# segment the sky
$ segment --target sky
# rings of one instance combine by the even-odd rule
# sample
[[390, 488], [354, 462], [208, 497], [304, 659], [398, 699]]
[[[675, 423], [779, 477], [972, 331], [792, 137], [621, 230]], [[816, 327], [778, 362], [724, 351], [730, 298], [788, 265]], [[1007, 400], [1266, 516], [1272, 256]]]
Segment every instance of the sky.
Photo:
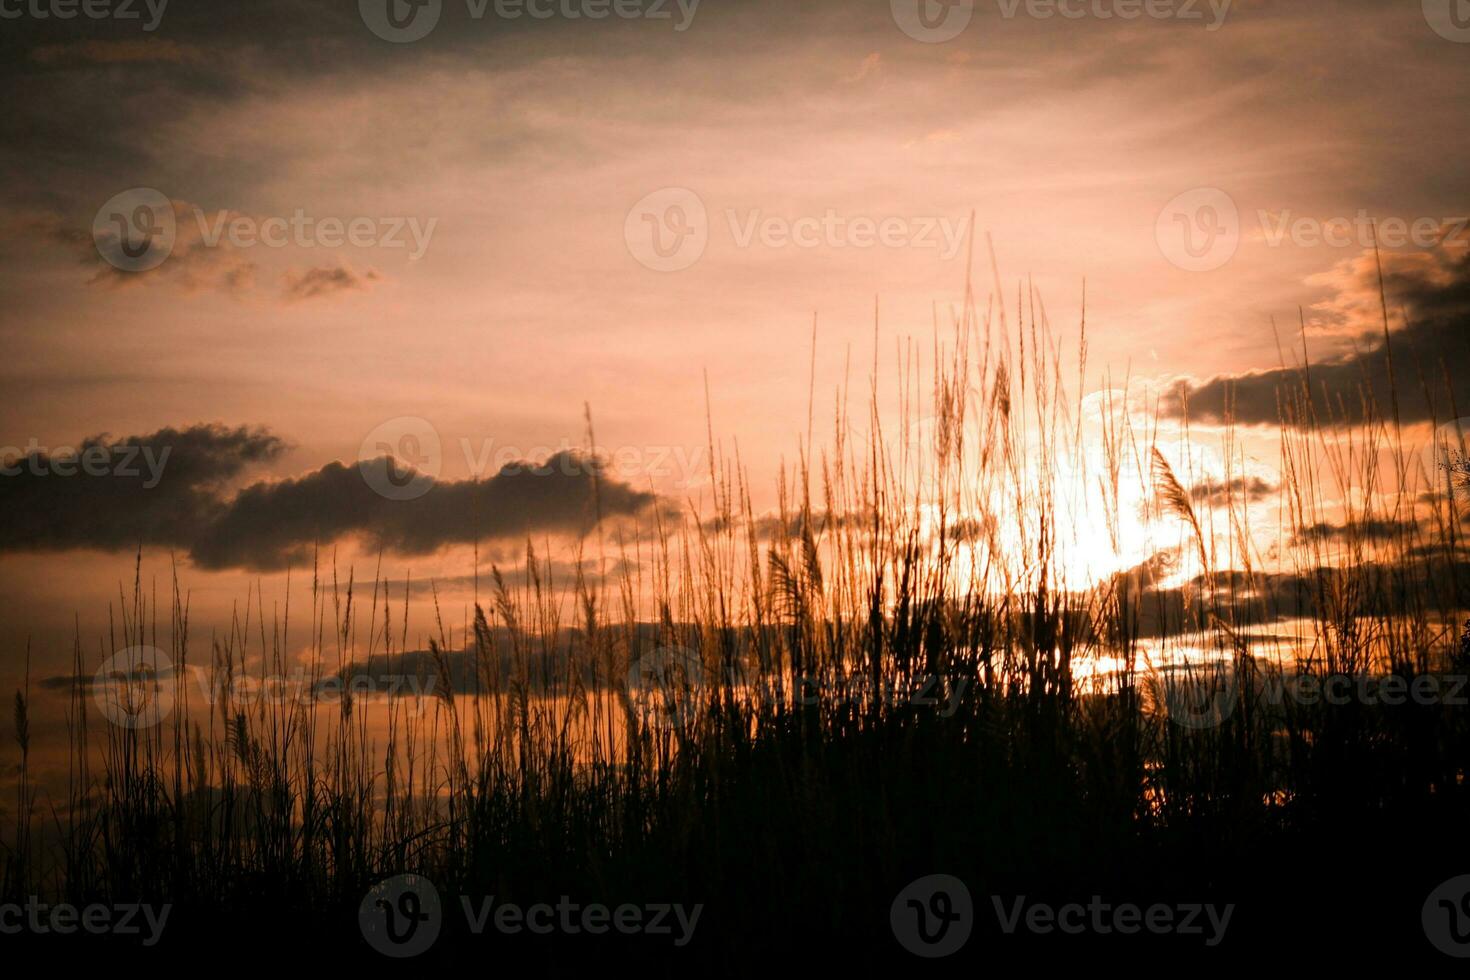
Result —
[[[141, 449], [137, 477], [57, 491], [55, 475], [0, 476], [0, 674], [12, 677], [28, 637], [42, 663], [65, 662], [76, 622], [93, 643], [144, 539], [146, 574], [165, 582], [176, 562], [204, 622], [219, 624], [257, 581], [271, 606], [324, 534], [358, 562], [377, 560], [360, 536], [374, 527], [393, 574], [463, 579], [469, 541], [510, 562], [527, 535], [576, 534], [594, 475], [610, 518], [707, 492], [709, 428], [766, 489], [801, 446], [813, 390], [820, 400], [913, 338], [924, 349], [972, 273], [980, 299], [1038, 297], [1061, 345], [1077, 341], [1085, 303], [1091, 394], [1124, 376], [1162, 391], [1182, 382], [1204, 424], [1235, 389], [1239, 418], [1260, 429], [1259, 458], [1270, 467], [1280, 367], [1305, 345], [1339, 395], [1376, 371], [1382, 332], [1375, 230], [1397, 348], [1431, 374], [1465, 360], [1470, 288], [1465, 99], [1470, 92], [1470, 10], [1464, 2], [1205, 0], [731, 2], [654, 0], [255, 2], [0, 0], [0, 73], [10, 98], [0, 121], [0, 456], [53, 459], [70, 447], [173, 447], [154, 486]], [[384, 503], [415, 486], [367, 486], [350, 464], [387, 446], [430, 469], [445, 487], [409, 521]], [[495, 508], [469, 533], [461, 518], [473, 477], [490, 483]], [[589, 411], [597, 445], [611, 457], [595, 474], [567, 451], [587, 444]], [[1449, 382], [1470, 407], [1465, 372]], [[1405, 404], [1412, 425], [1431, 410]]]

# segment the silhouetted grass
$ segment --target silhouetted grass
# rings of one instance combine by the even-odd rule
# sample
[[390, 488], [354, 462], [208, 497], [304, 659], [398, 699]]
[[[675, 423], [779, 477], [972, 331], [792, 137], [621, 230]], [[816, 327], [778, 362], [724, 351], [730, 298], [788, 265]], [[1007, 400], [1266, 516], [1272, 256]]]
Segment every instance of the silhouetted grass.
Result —
[[[89, 685], [97, 663], [76, 644], [67, 799], [37, 801], [28, 771], [28, 693], [15, 695], [15, 728], [22, 759], [14, 843], [5, 852], [3, 895], [174, 902], [173, 948], [208, 949], [227, 934], [312, 940], [342, 956], [371, 955], [356, 934], [356, 906], [374, 880], [407, 870], [426, 874], [445, 896], [492, 894], [513, 902], [704, 903], [697, 939], [683, 950], [643, 937], [494, 937], [494, 949], [555, 973], [635, 953], [645, 969], [743, 971], [804, 961], [904, 957], [887, 927], [892, 896], [913, 877], [940, 871], [963, 877], [982, 906], [990, 895], [1239, 902], [1232, 941], [1211, 956], [1256, 956], [1266, 938], [1295, 937], [1306, 962], [1353, 922], [1418, 955], [1418, 902], [1461, 866], [1470, 730], [1462, 704], [1327, 702], [1271, 694], [1304, 678], [1452, 675], [1470, 669], [1460, 513], [1389, 415], [1352, 428], [1314, 417], [1306, 390], [1283, 392], [1278, 528], [1253, 529], [1233, 429], [1224, 434], [1224, 499], [1209, 507], [1190, 493], [1190, 463], [1158, 442], [1159, 418], [1104, 398], [1096, 433], [1067, 393], [1055, 338], [1035, 313], [1011, 330], [998, 309], [982, 316], [967, 295], [922, 398], [915, 350], [901, 349], [898, 390], [880, 391], [875, 367], [860, 425], [841, 390], [826, 451], [807, 441], [777, 490], [777, 514], [757, 514], [743, 469], [714, 453], [704, 510], [657, 514], [647, 527], [597, 530], [577, 555], [619, 569], [596, 581], [550, 582], [549, 557], [528, 544], [525, 568], [512, 578], [494, 569], [465, 626], [447, 629], [435, 598], [428, 654], [409, 650], [409, 590], [375, 575], [370, 590], [332, 568], [312, 569], [306, 666], [311, 683], [409, 664], [438, 681], [428, 697], [198, 703], [189, 668], [226, 681], [286, 672], [291, 615], [268, 623], [259, 596], [202, 650], [177, 581], [161, 609], [139, 582], [119, 607], [107, 652], [157, 645], [173, 658], [175, 710], [157, 727], [124, 729], [99, 718]], [[1176, 568], [1146, 564], [1078, 582], [1079, 558], [1123, 553], [1133, 508], [1141, 505]], [[1030, 957], [1123, 952], [1146, 967], [1156, 947], [1094, 937], [1057, 946], [1035, 937], [1005, 937]], [[490, 954], [451, 920], [429, 959], [475, 962]], [[628, 690], [634, 663], [668, 664], [667, 649], [691, 652], [651, 688]], [[983, 925], [961, 958], [999, 956]], [[1164, 955], [1199, 956], [1198, 944], [1159, 939]], [[899, 432], [884, 432], [886, 398], [898, 401]], [[1085, 332], [1073, 368], [1085, 378]]]

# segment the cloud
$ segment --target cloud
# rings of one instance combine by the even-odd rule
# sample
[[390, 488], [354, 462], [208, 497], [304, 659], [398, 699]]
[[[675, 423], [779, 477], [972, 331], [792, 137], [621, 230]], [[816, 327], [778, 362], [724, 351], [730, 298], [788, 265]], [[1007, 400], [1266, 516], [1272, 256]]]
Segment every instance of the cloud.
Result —
[[[1455, 256], [1443, 248], [1430, 253], [1384, 255], [1384, 289], [1393, 326], [1385, 343], [1382, 328], [1377, 271], [1371, 255], [1347, 261], [1317, 281], [1332, 285], [1334, 296], [1314, 308], [1339, 344], [1347, 344], [1347, 351], [1307, 365], [1215, 377], [1197, 385], [1182, 382], [1165, 404], [1169, 413], [1217, 423], [1231, 416], [1237, 423], [1306, 425], [1315, 414], [1316, 419], [1358, 422], [1371, 415], [1389, 417], [1396, 401], [1401, 420], [1408, 422], [1452, 419], [1451, 404], [1470, 407], [1470, 372], [1463, 369], [1470, 354], [1470, 251]], [[1309, 357], [1313, 338], [1307, 337]], [[1309, 390], [1311, 414], [1306, 411]]]
[[[757, 538], [764, 541], [776, 541], [801, 538], [805, 532], [809, 517], [799, 512], [789, 514], [784, 518], [778, 513], [773, 512], [754, 517], [748, 526], [753, 529]], [[855, 510], [838, 513], [821, 510], [809, 514], [810, 529], [814, 537], [849, 529], [862, 530], [872, 528], [876, 516], [870, 511]], [[722, 532], [730, 526], [723, 517], [714, 517], [705, 522], [704, 527], [711, 532]], [[737, 519], [737, 525], [742, 528], [748, 527], [744, 519]]]
[[0, 551], [53, 551], [73, 549], [127, 550], [146, 544], [187, 548], [207, 525], [218, 518], [224, 487], [248, 467], [278, 459], [287, 444], [264, 429], [200, 424], [184, 429], [165, 428], [151, 434], [115, 440], [105, 434], [92, 437], [71, 449], [0, 448], [4, 470], [0, 472]]
[[1206, 504], [1213, 507], [1224, 506], [1235, 500], [1246, 502], [1253, 502], [1265, 499], [1278, 488], [1256, 477], [1237, 477], [1228, 481], [1204, 480], [1190, 487], [1188, 492], [1192, 501], [1197, 504]]
[[1320, 522], [1301, 528], [1292, 536], [1292, 544], [1297, 545], [1334, 541], [1339, 542], [1369, 542], [1376, 543], [1415, 538], [1423, 528], [1418, 522], [1374, 518], [1343, 524]]
[[[1164, 585], [1177, 565], [1177, 550], [1160, 551], [1139, 565], [1119, 572], [1101, 587], [1104, 593], [1124, 597], [1129, 625], [1139, 637], [1156, 638], [1208, 631], [1222, 607], [1230, 608], [1229, 620], [1235, 628], [1288, 622], [1296, 618], [1320, 615], [1395, 616], [1401, 612], [1404, 589], [1459, 608], [1465, 601], [1465, 582], [1470, 580], [1470, 560], [1440, 543], [1426, 546], [1415, 562], [1364, 561], [1346, 566], [1316, 565], [1299, 570], [1249, 574], [1236, 569], [1196, 575], [1185, 585]], [[1389, 536], [1393, 529], [1378, 526], [1373, 533]], [[1104, 617], [1092, 627], [1107, 626], [1111, 617]], [[1252, 643], [1250, 634], [1241, 632], [1239, 638]]]
[[528, 533], [581, 533], [603, 518], [638, 514], [658, 499], [608, 476], [604, 462], [577, 452], [556, 453], [543, 461], [510, 463], [487, 480], [435, 481], [419, 499], [390, 500], [372, 488], [386, 484], [388, 456], [357, 463], [332, 462], [300, 477], [251, 484], [233, 492], [245, 469], [278, 459], [287, 449], [285, 441], [265, 430], [202, 425], [113, 441], [105, 435], [87, 439], [73, 451], [0, 450], [5, 469], [0, 477], [0, 551], [128, 550], [147, 545], [183, 549], [200, 568], [277, 570], [309, 559], [312, 546], [352, 538], [402, 554], [427, 554], [447, 545], [519, 537]]
[[[170, 200], [175, 220], [175, 241], [166, 258], [154, 268], [143, 271], [121, 270], [104, 259], [91, 232], [67, 224], [57, 214], [34, 210], [11, 214], [0, 225], [11, 248], [26, 242], [60, 247], [72, 253], [80, 264], [92, 272], [86, 284], [121, 289], [165, 283], [185, 292], [216, 292], [240, 298], [255, 290], [260, 267], [225, 231], [238, 219], [258, 224], [259, 220], [233, 209], [207, 213], [186, 201]], [[347, 292], [368, 290], [384, 277], [373, 267], [359, 272], [344, 261], [335, 259], [333, 264], [286, 270], [282, 276], [281, 300], [288, 304]]]
[[286, 302], [296, 302], [331, 295], [335, 293], [369, 289], [371, 284], [380, 280], [380, 275], [372, 268], [359, 275], [344, 263], [333, 266], [321, 266], [299, 271], [288, 271], [285, 275], [284, 298]]
[[370, 484], [385, 485], [388, 467], [397, 465], [386, 456], [353, 464], [334, 462], [300, 478], [246, 487], [193, 545], [194, 562], [207, 568], [246, 567], [268, 571], [308, 560], [312, 545], [353, 537], [401, 554], [428, 554], [445, 545], [470, 543], [480, 538], [509, 538], [532, 532], [579, 533], [593, 526], [598, 508], [604, 517], [635, 514], [654, 504], [657, 497], [607, 477], [604, 463], [576, 452], [562, 452], [540, 463], [511, 463], [486, 481], [438, 481], [415, 500], [391, 500], [377, 493]]
[[215, 233], [200, 225], [205, 219], [221, 230], [241, 214], [224, 210], [201, 219], [201, 211], [186, 201], [170, 200], [175, 220], [175, 241], [166, 258], [157, 267], [144, 271], [131, 271], [117, 268], [104, 259], [91, 235], [59, 228], [51, 237], [72, 247], [83, 264], [94, 270], [88, 284], [120, 289], [167, 283], [185, 292], [216, 292], [238, 296], [254, 288], [259, 265], [248, 258], [223, 235], [211, 243]]
[[[57, 215], [38, 210], [12, 214], [2, 224], [11, 246], [27, 241], [61, 247], [71, 252], [92, 273], [86, 284], [119, 289], [166, 283], [185, 292], [216, 292], [241, 298], [256, 288], [260, 266], [221, 232], [237, 219], [250, 217], [232, 209], [206, 214], [186, 201], [172, 200], [176, 229], [174, 245], [166, 258], [156, 267], [142, 272], [119, 269], [104, 260], [91, 233], [68, 225]], [[291, 303], [320, 298], [339, 293], [366, 290], [383, 278], [373, 267], [359, 272], [340, 259], [334, 264], [287, 270], [283, 275], [282, 302]]]

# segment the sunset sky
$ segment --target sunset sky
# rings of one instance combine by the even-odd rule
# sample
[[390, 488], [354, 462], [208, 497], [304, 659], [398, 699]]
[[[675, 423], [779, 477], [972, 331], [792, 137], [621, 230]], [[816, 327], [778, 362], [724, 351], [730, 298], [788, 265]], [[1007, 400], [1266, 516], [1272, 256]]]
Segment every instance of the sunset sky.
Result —
[[[380, 38], [384, 2], [264, 2], [133, 4], [139, 17], [58, 17], [48, 0], [3, 0], [0, 236], [0, 446], [44, 450], [211, 425], [178, 442], [195, 450], [143, 523], [110, 522], [106, 502], [49, 510], [31, 482], [0, 516], [0, 675], [11, 679], [28, 635], [46, 674], [67, 659], [74, 613], [94, 647], [143, 528], [147, 574], [166, 575], [172, 548], [204, 624], [216, 625], [257, 576], [269, 599], [284, 599], [282, 560], [302, 539], [262, 540], [254, 517], [293, 506], [272, 483], [207, 530], [192, 529], [189, 510], [261, 482], [292, 478], [301, 500], [338, 479], [385, 422], [423, 418], [441, 440], [440, 479], [467, 480], [472, 458], [536, 460], [586, 442], [583, 404], [590, 404], [598, 446], [625, 450], [604, 504], [634, 512], [648, 494], [688, 501], [707, 489], [705, 376], [714, 432], [766, 489], [806, 432], [813, 315], [819, 413], [848, 374], [865, 393], [878, 304], [878, 359], [890, 367], [904, 337], [926, 350], [966, 283], [964, 231], [975, 213], [975, 280], [982, 307], [994, 289], [989, 242], [1006, 304], [1034, 289], [1063, 348], [1076, 342], [1085, 280], [1090, 392], [1110, 374], [1158, 389], [1185, 379], [1203, 412], [1220, 403], [1220, 378], [1273, 370], [1300, 348], [1299, 309], [1313, 360], [1343, 359], [1336, 384], [1360, 377], [1382, 330], [1367, 218], [1382, 228], [1390, 315], [1407, 360], [1467, 363], [1470, 20], [1463, 1], [1157, 2], [1030, 3], [768, 2], [623, 0], [609, 17], [566, 16], [611, 5], [561, 0], [515, 19], [461, 0], [421, 9], [417, 41]], [[123, 271], [105, 262], [93, 227], [108, 200], [140, 187], [161, 193], [178, 229], [171, 252], [151, 271]], [[525, 534], [568, 530], [556, 493], [508, 481], [505, 523], [491, 527], [483, 548], [514, 564]], [[465, 576], [464, 539], [454, 531], [402, 527], [383, 561], [397, 576]], [[1241, 418], [1264, 426], [1252, 451], [1274, 466], [1275, 377], [1241, 384]], [[660, 255], [650, 235], [687, 229], [703, 252]], [[280, 248], [213, 230], [289, 227]], [[333, 514], [344, 551], [355, 542], [353, 517]], [[1470, 414], [1470, 375], [1459, 375], [1459, 414]]]

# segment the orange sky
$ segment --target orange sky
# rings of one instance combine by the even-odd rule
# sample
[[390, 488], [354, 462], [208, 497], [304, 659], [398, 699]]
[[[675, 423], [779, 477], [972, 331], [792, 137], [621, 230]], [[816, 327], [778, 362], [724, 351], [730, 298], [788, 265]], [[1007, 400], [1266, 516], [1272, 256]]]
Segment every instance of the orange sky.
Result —
[[[705, 438], [705, 372], [717, 431], [765, 486], [806, 428], [811, 317], [819, 317], [815, 386], [821, 406], [843, 380], [850, 357], [862, 379], [873, 356], [875, 297], [882, 359], [906, 336], [929, 345], [933, 310], [959, 301], [966, 271], [955, 237], [971, 214], [990, 241], [1007, 303], [1029, 282], [1064, 342], [1075, 341], [1085, 278], [1093, 391], [1106, 368], [1148, 383], [1270, 369], [1280, 362], [1272, 317], [1287, 341], [1304, 306], [1317, 357], [1344, 351], [1363, 328], [1360, 214], [1445, 230], [1467, 211], [1464, 106], [1470, 87], [1470, 44], [1426, 4], [1246, 2], [1202, 17], [1108, 17], [1128, 2], [1077, 4], [1082, 16], [1032, 17], [1027, 4], [976, 3], [952, 40], [918, 40], [902, 31], [904, 2], [702, 3], [664, 18], [475, 18], [453, 1], [422, 40], [393, 44], [377, 38], [351, 4], [250, 4], [250, 12], [174, 2], [150, 31], [133, 22], [23, 18], [6, 24], [4, 73], [14, 101], [3, 130], [0, 445], [69, 446], [93, 434], [133, 435], [203, 422], [266, 426], [291, 446], [250, 478], [289, 477], [357, 456], [365, 438], [385, 420], [425, 418], [444, 442], [442, 476], [467, 477], [464, 443], [535, 456], [584, 441], [583, 403], [591, 403], [599, 445], [675, 462], [653, 480], [662, 494], [698, 495]], [[39, 633], [52, 654], [75, 609], [97, 625], [129, 564], [126, 554], [0, 554], [0, 643]], [[143, 186], [173, 201], [179, 230], [173, 253], [153, 272], [120, 274], [98, 258], [92, 219], [110, 197]], [[407, 246], [203, 243], [221, 215], [253, 226], [296, 216], [419, 228]], [[649, 268], [635, 205], [652, 195], [657, 221], [670, 200], [704, 208], [699, 258], [673, 272]], [[1186, 220], [1207, 231], [1200, 203], [1229, 202], [1239, 216], [1222, 227], [1235, 251], [1182, 259], [1170, 203], [1189, 193]], [[189, 583], [214, 613], [242, 594], [250, 572], [187, 570]], [[1407, 241], [1392, 261], [1464, 253], [1465, 229], [1439, 249]], [[427, 556], [394, 565], [421, 575], [462, 573], [459, 559]], [[981, 241], [975, 265], [982, 295], [991, 293], [990, 252]], [[1335, 244], [1311, 231], [1337, 217]]]

